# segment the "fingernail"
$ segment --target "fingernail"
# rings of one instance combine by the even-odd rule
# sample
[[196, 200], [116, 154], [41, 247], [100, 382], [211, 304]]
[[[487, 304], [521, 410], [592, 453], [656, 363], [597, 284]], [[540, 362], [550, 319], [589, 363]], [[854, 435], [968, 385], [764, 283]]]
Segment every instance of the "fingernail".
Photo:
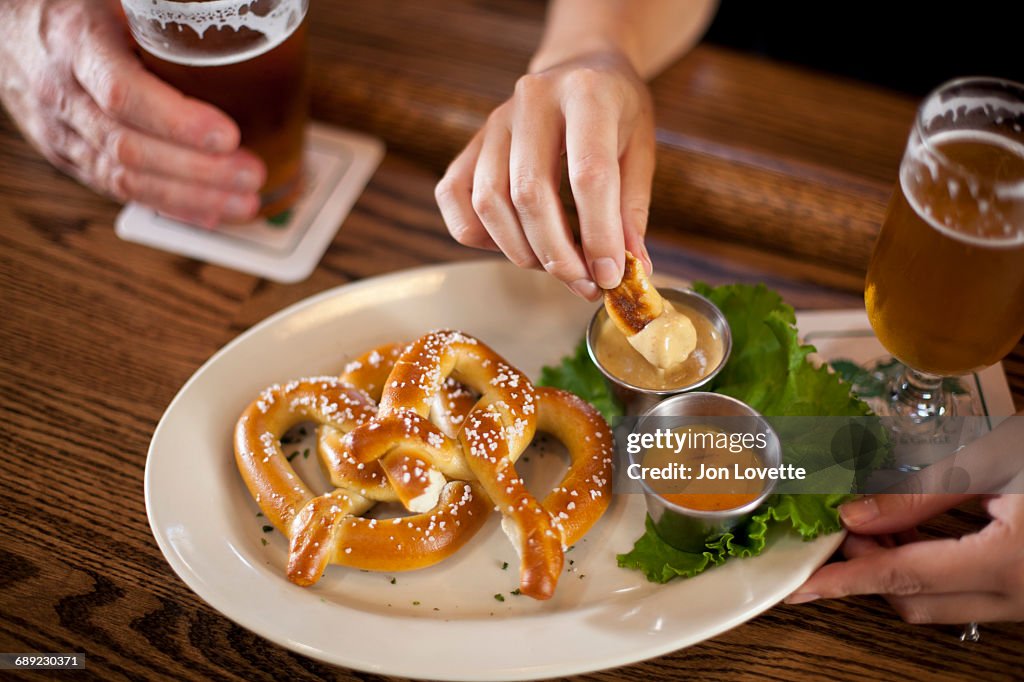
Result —
[[598, 286], [604, 289], [611, 289], [617, 286], [621, 282], [622, 274], [615, 261], [610, 258], [597, 258], [591, 265], [591, 269]]
[[156, 211], [161, 217], [189, 225], [209, 230], [217, 226], [217, 220], [215, 216], [194, 214], [180, 213], [162, 210]]
[[590, 301], [594, 300], [601, 294], [598, 288], [590, 279], [578, 279], [570, 284], [569, 287], [574, 293]]
[[230, 219], [246, 219], [251, 218], [254, 212], [254, 203], [251, 198], [240, 196], [231, 196], [225, 203], [223, 209], [225, 216]]
[[850, 502], [840, 506], [839, 510], [841, 519], [846, 527], [853, 527], [863, 525], [875, 519], [879, 516], [879, 510], [877, 502], [874, 498], [869, 497], [863, 499]]
[[642, 259], [645, 264], [645, 268], [649, 276], [653, 271], [653, 263], [647, 248], [645, 244], [641, 245], [642, 251]]
[[261, 184], [259, 175], [250, 169], [242, 169], [235, 174], [234, 183], [235, 188], [241, 191], [252, 192], [259, 190]]
[[806, 603], [820, 599], [820, 595], [812, 593], [797, 593], [789, 596], [783, 601], [787, 604], [793, 605]]
[[229, 137], [221, 131], [214, 130], [207, 134], [204, 141], [204, 145], [207, 150], [213, 152], [225, 152], [230, 151], [229, 146]]

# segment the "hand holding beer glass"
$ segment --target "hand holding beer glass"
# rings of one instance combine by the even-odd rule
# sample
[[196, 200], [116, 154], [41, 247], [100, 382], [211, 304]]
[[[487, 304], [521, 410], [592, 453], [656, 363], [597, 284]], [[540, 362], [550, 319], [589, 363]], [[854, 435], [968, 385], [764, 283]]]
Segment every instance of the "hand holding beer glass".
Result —
[[933, 92], [919, 108], [900, 168], [899, 181], [873, 252], [866, 280], [865, 301], [872, 327], [885, 348], [907, 367], [892, 387], [888, 401], [874, 407], [879, 414], [905, 418], [900, 422], [933, 431], [953, 407], [941, 384], [944, 377], [967, 374], [999, 361], [1018, 343], [1024, 330], [1024, 85], [998, 79], [971, 78], [951, 81]]
[[267, 166], [267, 178], [260, 192], [260, 216], [272, 218], [288, 211], [302, 193], [303, 142], [308, 109], [306, 74], [306, 16], [309, 0], [121, 0], [131, 31], [142, 52], [141, 59], [149, 70], [185, 94], [218, 107], [239, 125], [242, 146], [259, 156]]

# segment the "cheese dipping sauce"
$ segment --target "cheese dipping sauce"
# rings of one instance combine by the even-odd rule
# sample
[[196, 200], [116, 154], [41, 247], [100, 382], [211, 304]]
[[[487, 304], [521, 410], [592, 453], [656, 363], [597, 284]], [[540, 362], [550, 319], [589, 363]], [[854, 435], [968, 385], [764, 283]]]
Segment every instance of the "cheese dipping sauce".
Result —
[[631, 346], [652, 365], [663, 370], [668, 370], [685, 361], [697, 347], [697, 335], [695, 327], [689, 316], [679, 313], [669, 302], [664, 301], [662, 314], [650, 322], [639, 332], [626, 338]]
[[[676, 479], [658, 480], [650, 485], [656, 494], [670, 503], [689, 509], [700, 511], [722, 511], [743, 507], [756, 499], [764, 491], [764, 480], [757, 478], [720, 478], [705, 477], [704, 473], [724, 467], [731, 471], [764, 466], [760, 458], [752, 449], [744, 447], [735, 450], [713, 446], [714, 438], [707, 438], [706, 442], [712, 443], [712, 447], [705, 447], [699, 444], [685, 448], [678, 453], [671, 447], [647, 449], [640, 464], [645, 468], [661, 468], [674, 464], [681, 464], [689, 468], [689, 479]], [[696, 425], [675, 429], [674, 433], [708, 434], [713, 436], [726, 433], [721, 429], [711, 426]]]
[[[712, 372], [722, 361], [724, 346], [721, 335], [708, 318], [686, 304], [672, 301], [670, 307], [690, 320], [696, 333], [695, 347], [684, 361], [664, 370], [653, 365], [631, 345], [630, 341], [606, 315], [600, 323], [593, 346], [598, 360], [607, 371], [627, 383], [644, 389], [665, 390], [688, 386], [698, 382]], [[652, 322], [634, 338], [642, 335], [656, 324], [654, 331], [673, 328], [673, 317], [678, 321], [678, 317], [665, 314]], [[668, 353], [678, 352], [669, 345]], [[662, 323], [657, 322], [663, 318], [669, 318]]]

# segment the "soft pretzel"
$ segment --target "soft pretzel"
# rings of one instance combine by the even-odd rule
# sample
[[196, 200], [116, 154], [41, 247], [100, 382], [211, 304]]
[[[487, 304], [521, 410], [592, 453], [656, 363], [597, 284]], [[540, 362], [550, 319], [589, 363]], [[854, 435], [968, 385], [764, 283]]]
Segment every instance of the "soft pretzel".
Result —
[[615, 325], [625, 336], [630, 337], [640, 332], [652, 321], [662, 315], [664, 307], [664, 300], [650, 281], [640, 261], [627, 251], [623, 278], [618, 286], [604, 291], [604, 302], [607, 313]]
[[438, 503], [432, 510], [418, 515], [385, 519], [372, 519], [355, 516], [368, 508], [363, 506], [365, 498], [338, 490], [310, 501], [297, 516], [290, 539], [288, 577], [297, 584], [307, 586], [316, 583], [330, 562], [361, 569], [396, 572], [419, 569], [438, 563], [456, 551], [477, 532], [487, 518], [487, 503], [474, 485], [462, 481], [449, 483], [443, 490]]
[[347, 432], [369, 419], [377, 412], [373, 402], [361, 391], [343, 383], [336, 377], [317, 377], [298, 380], [268, 388], [244, 411], [236, 426], [234, 438], [236, 461], [246, 485], [268, 519], [277, 529], [286, 530], [301, 509], [314, 495], [297, 475], [282, 450], [280, 439], [292, 427], [306, 420], [328, 425]]
[[630, 345], [652, 365], [663, 370], [669, 369], [685, 361], [697, 347], [697, 330], [689, 317], [675, 310], [671, 304], [664, 300], [648, 278], [640, 262], [627, 251], [624, 276], [618, 287], [604, 292], [605, 307], [610, 319], [625, 336]]
[[601, 414], [589, 403], [567, 391], [541, 386], [537, 389], [538, 405], [538, 419], [537, 430], [553, 436], [567, 448], [571, 465], [560, 483], [543, 499], [542, 506], [555, 520], [562, 537], [562, 544], [567, 547], [577, 542], [605, 512], [610, 502], [612, 465], [614, 450], [613, 436]]
[[489, 502], [475, 485], [458, 482], [446, 487], [433, 509], [417, 516], [400, 518], [399, 522], [365, 519], [355, 522], [354, 517], [371, 509], [375, 500], [350, 490], [340, 489], [315, 497], [294, 470], [281, 449], [280, 438], [296, 424], [309, 420], [345, 432], [369, 421], [377, 411], [372, 401], [364, 392], [335, 377], [317, 377], [273, 386], [265, 391], [244, 411], [235, 428], [235, 461], [251, 493], [268, 520], [290, 540], [288, 578], [301, 586], [316, 582], [330, 561], [368, 569], [398, 571], [415, 569], [441, 561], [455, 551], [478, 530], [486, 518]]
[[536, 393], [528, 379], [488, 347], [474, 338], [457, 332], [443, 331], [429, 334], [414, 342], [395, 364], [382, 396], [379, 411], [380, 416], [410, 412], [425, 419], [445, 382], [451, 378], [479, 393], [480, 397], [459, 435], [468, 468], [503, 516], [503, 526], [521, 557], [521, 591], [526, 595], [543, 599], [551, 596], [562, 566], [563, 547], [553, 519], [526, 489], [514, 469], [514, 463], [532, 440], [536, 429]]
[[[408, 348], [408, 344], [391, 343], [377, 347], [358, 357], [346, 365], [341, 376], [342, 381], [363, 390], [375, 401], [379, 401], [386, 381], [399, 357]], [[432, 407], [431, 419], [448, 436], [454, 438], [462, 425], [462, 421], [476, 401], [476, 397], [454, 379], [449, 378], [435, 398], [435, 403]]]
[[[436, 563], [458, 549], [481, 527], [491, 506], [502, 512], [502, 526], [521, 556], [520, 587], [522, 593], [542, 600], [552, 595], [564, 562], [564, 548], [583, 536], [609, 505], [612, 437], [606, 422], [588, 403], [562, 390], [534, 387], [526, 377], [479, 340], [452, 330], [429, 333], [409, 345], [389, 344], [372, 350], [348, 364], [341, 376], [300, 380], [268, 389], [242, 413], [235, 434], [236, 461], [251, 492], [272, 523], [290, 538], [288, 578], [302, 586], [316, 582], [330, 562], [370, 570], [407, 571]], [[539, 429], [563, 441], [570, 454], [570, 466], [561, 483], [539, 503], [528, 491], [513, 466]], [[318, 422], [318, 451], [321, 463], [336, 490], [316, 497], [295, 474], [280, 448], [280, 436], [300, 421]], [[385, 520], [360, 517], [378, 501], [399, 501], [414, 515]]]
[[[380, 419], [347, 433], [329, 426], [318, 428], [318, 445], [330, 480], [333, 485], [355, 491], [376, 501], [398, 501], [411, 511], [421, 512], [433, 506], [439, 497], [445, 479], [467, 480], [473, 477], [465, 465], [460, 446], [452, 439], [474, 402], [473, 396], [453, 379], [447, 379], [434, 397], [428, 413], [433, 422], [415, 413], [403, 414], [402, 418]], [[398, 359], [410, 346], [399, 344], [386, 344], [370, 351], [347, 364], [341, 376], [342, 382], [363, 389], [373, 400], [380, 400], [386, 383]]]
[[505, 428], [499, 413], [492, 409], [475, 410], [467, 419], [468, 425], [461, 435], [470, 467], [503, 516], [502, 527], [520, 556], [520, 591], [539, 600], [552, 597], [563, 566], [565, 548], [580, 538], [604, 512], [609, 502], [613, 439], [605, 421], [592, 406], [573, 395], [556, 389], [540, 388], [537, 393], [540, 416], [537, 428], [558, 438], [569, 450], [571, 464], [561, 483], [540, 504], [528, 491], [513, 466], [514, 452], [502, 434]]
[[[610, 486], [611, 436], [606, 423], [589, 405], [567, 393], [543, 390], [544, 401], [552, 415], [543, 420], [546, 428], [567, 445], [575, 456], [562, 484], [549, 498], [551, 509], [532, 497], [513, 465], [532, 439], [537, 426], [539, 394], [526, 377], [478, 340], [457, 332], [438, 332], [421, 337], [398, 359], [381, 398], [380, 416], [408, 408], [423, 418], [429, 413], [432, 399], [449, 377], [481, 394], [459, 435], [468, 467], [503, 516], [502, 525], [520, 556], [520, 591], [539, 600], [552, 596], [563, 565], [565, 543], [578, 537], [577, 529], [586, 529], [605, 511]], [[572, 533], [566, 534], [562, 521], [573, 518]]]

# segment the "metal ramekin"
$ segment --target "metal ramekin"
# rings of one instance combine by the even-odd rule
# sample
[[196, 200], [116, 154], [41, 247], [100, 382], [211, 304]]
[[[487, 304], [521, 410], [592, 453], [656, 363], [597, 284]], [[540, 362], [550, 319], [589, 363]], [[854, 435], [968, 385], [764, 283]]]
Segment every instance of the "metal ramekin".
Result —
[[632, 384], [616, 376], [604, 367], [595, 351], [596, 335], [607, 315], [604, 305], [600, 306], [592, 318], [587, 330], [586, 339], [588, 352], [591, 358], [610, 384], [613, 394], [623, 405], [627, 415], [640, 415], [666, 397], [695, 390], [707, 384], [719, 373], [728, 360], [732, 345], [731, 329], [722, 311], [705, 297], [691, 290], [665, 287], [658, 289], [659, 293], [670, 302], [683, 304], [704, 315], [721, 336], [723, 345], [723, 352], [721, 360], [706, 376], [691, 384], [669, 389], [651, 389]]
[[[705, 392], [692, 392], [671, 397], [661, 401], [639, 418], [636, 431], [642, 431], [653, 426], [649, 420], [656, 419], [659, 428], [668, 428], [674, 417], [680, 419], [672, 428], [695, 424], [694, 418], [732, 417], [727, 423], [734, 428], [740, 421], [746, 433], [764, 433], [766, 437], [766, 448], [752, 447], [764, 467], [779, 467], [782, 462], [781, 445], [776, 433], [761, 415], [743, 402], [729, 396]], [[648, 511], [660, 536], [672, 546], [685, 551], [700, 552], [704, 550], [706, 542], [733, 528], [747, 517], [763, 507], [776, 488], [776, 479], [767, 479], [759, 496], [742, 507], [719, 511], [704, 511], [685, 508], [668, 501], [655, 492], [646, 480], [639, 481], [644, 492]], [[631, 463], [642, 463], [644, 452], [629, 456]], [[716, 425], [713, 419], [708, 422], [696, 422]], [[724, 419], [717, 426], [723, 427]]]

